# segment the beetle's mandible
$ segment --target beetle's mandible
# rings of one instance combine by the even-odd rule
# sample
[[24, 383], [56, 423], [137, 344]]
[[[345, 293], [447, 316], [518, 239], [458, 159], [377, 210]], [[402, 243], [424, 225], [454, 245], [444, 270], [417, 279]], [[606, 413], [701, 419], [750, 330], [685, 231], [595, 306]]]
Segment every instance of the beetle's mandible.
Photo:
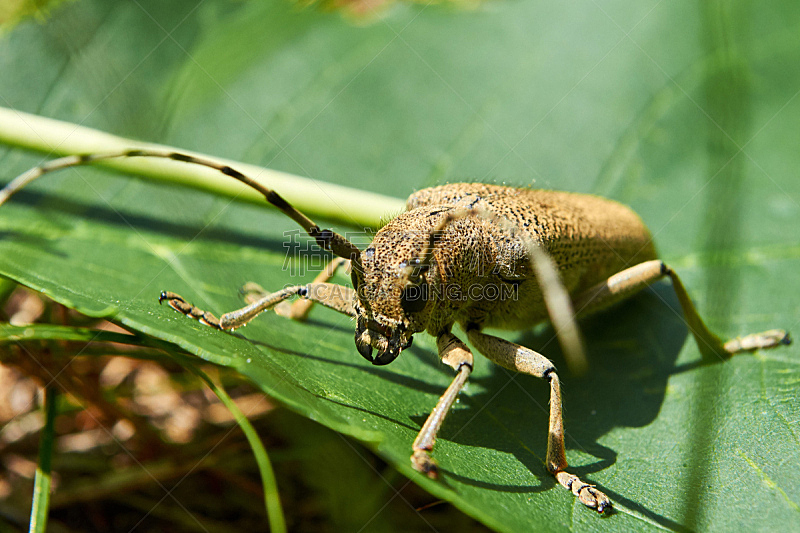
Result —
[[[612, 503], [602, 491], [569, 473], [565, 453], [560, 379], [549, 359], [531, 349], [482, 332], [484, 328], [524, 329], [549, 318], [555, 324], [566, 355], [579, 366], [583, 355], [573, 316], [594, 312], [629, 296], [664, 276], [670, 278], [688, 325], [705, 359], [712, 361], [742, 351], [770, 348], [791, 342], [787, 333], [777, 329], [723, 342], [705, 326], [676, 273], [658, 259], [648, 231], [637, 215], [621, 204], [595, 196], [572, 193], [524, 189], [482, 184], [451, 184], [419, 191], [408, 198], [407, 211], [385, 225], [363, 251], [339, 234], [321, 228], [274, 191], [230, 167], [210, 160], [168, 151], [139, 149], [122, 152], [66, 157], [29, 170], [0, 191], [0, 205], [27, 183], [52, 170], [119, 157], [160, 157], [213, 168], [261, 192], [267, 201], [298, 223], [318, 244], [338, 257], [312, 282], [268, 293], [254, 284], [247, 287], [248, 306], [219, 317], [193, 306], [176, 293], [162, 291], [159, 301], [166, 301], [172, 308], [209, 326], [228, 331], [243, 326], [261, 312], [273, 308], [295, 319], [304, 319], [314, 302], [356, 318], [355, 345], [360, 354], [377, 366], [391, 363], [411, 343], [414, 334], [426, 331], [436, 338], [440, 359], [457, 373], [422, 427], [412, 446], [411, 464], [419, 471], [436, 478], [438, 468], [431, 456], [436, 434], [473, 369], [473, 356], [468, 346], [451, 331], [457, 323], [475, 348], [496, 364], [546, 380], [551, 388], [546, 467], [561, 485], [570, 490], [583, 504], [602, 513]], [[337, 267], [349, 261], [353, 288], [327, 283]], [[281, 303], [294, 296], [302, 297], [291, 305]]]

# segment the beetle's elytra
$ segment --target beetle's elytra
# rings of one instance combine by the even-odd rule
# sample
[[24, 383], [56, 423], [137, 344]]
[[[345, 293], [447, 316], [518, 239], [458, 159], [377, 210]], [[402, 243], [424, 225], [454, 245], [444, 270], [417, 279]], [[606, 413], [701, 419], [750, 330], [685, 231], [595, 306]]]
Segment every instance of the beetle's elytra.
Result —
[[[479, 352], [501, 366], [548, 380], [550, 387], [550, 413], [546, 467], [562, 486], [571, 490], [583, 504], [602, 513], [612, 505], [605, 493], [566, 471], [560, 380], [551, 361], [533, 350], [482, 332], [485, 327], [524, 329], [549, 318], [557, 326], [565, 353], [580, 363], [581, 346], [573, 316], [596, 311], [633, 294], [660, 278], [670, 277], [687, 323], [704, 357], [710, 361], [742, 351], [770, 348], [791, 342], [787, 333], [776, 329], [723, 342], [705, 326], [674, 271], [658, 259], [649, 232], [636, 214], [622, 204], [590, 195], [476, 184], [451, 184], [418, 191], [407, 200], [407, 211], [385, 225], [363, 251], [341, 235], [321, 228], [272, 190], [230, 167], [203, 158], [167, 151], [139, 149], [116, 153], [65, 157], [27, 171], [0, 192], [0, 206], [15, 192], [46, 172], [109, 158], [128, 157], [162, 157], [213, 168], [261, 192], [267, 201], [298, 223], [319, 245], [338, 256], [313, 282], [270, 292], [249, 285], [247, 306], [219, 317], [194, 307], [177, 294], [165, 291], [159, 298], [178, 311], [219, 330], [232, 330], [247, 323], [260, 313], [274, 307], [291, 318], [303, 319], [315, 302], [356, 318], [355, 344], [358, 352], [376, 366], [391, 363], [411, 342], [415, 334], [425, 331], [436, 337], [440, 359], [456, 371], [456, 377], [437, 403], [413, 444], [411, 460], [415, 469], [435, 478], [438, 469], [431, 455], [437, 432], [474, 366], [471, 350], [452, 331], [456, 323]], [[353, 288], [327, 283], [337, 267], [349, 261]], [[295, 295], [302, 297], [289, 307], [277, 306]]]

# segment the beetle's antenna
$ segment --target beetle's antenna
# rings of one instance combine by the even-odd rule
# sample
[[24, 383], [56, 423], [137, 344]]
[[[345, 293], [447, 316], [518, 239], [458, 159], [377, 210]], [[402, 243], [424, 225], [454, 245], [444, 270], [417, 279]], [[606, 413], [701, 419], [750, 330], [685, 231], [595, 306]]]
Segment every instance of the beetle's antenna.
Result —
[[560, 278], [556, 264], [541, 244], [534, 241], [507, 219], [492, 213], [480, 207], [472, 207], [463, 209], [455, 209], [448, 212], [429, 233], [428, 238], [416, 261], [412, 262], [407, 271], [408, 284], [418, 284], [421, 278], [430, 268], [433, 258], [434, 249], [441, 238], [446, 227], [454, 221], [470, 216], [479, 216], [501, 225], [522, 240], [530, 255], [532, 265], [547, 308], [549, 317], [555, 331], [570, 370], [577, 375], [583, 374], [589, 368], [580, 331], [575, 320], [575, 314], [570, 297]]
[[418, 284], [423, 276], [430, 268], [433, 257], [433, 252], [446, 226], [452, 222], [468, 215], [470, 210], [457, 210], [455, 211], [450, 211], [445, 215], [428, 235], [428, 239], [418, 258], [413, 261], [407, 275], [408, 284]]
[[149, 149], [134, 149], [118, 152], [69, 156], [50, 161], [27, 171], [16, 178], [0, 191], [0, 207], [14, 194], [34, 180], [49, 172], [76, 166], [90, 164], [102, 160], [131, 157], [149, 157], [169, 159], [211, 168], [237, 180], [263, 194], [266, 200], [296, 222], [323, 248], [333, 252], [336, 256], [351, 260], [354, 283], [358, 285], [363, 275], [360, 260], [360, 250], [343, 236], [328, 229], [322, 229], [305, 215], [294, 207], [276, 192], [229, 166], [207, 159], [172, 151]]
[[531, 255], [532, 262], [550, 319], [571, 372], [579, 376], [585, 373], [588, 367], [583, 340], [575, 319], [575, 312], [569, 295], [561, 279], [554, 261], [541, 245], [531, 242], [525, 242]]

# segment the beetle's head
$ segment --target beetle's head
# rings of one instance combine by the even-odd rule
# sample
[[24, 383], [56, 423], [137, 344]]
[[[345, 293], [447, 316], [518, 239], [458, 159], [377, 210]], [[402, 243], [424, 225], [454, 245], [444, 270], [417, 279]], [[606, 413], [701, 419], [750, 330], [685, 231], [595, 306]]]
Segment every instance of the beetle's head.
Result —
[[[419, 252], [428, 233], [409, 231], [405, 214], [395, 219], [377, 233], [372, 243], [361, 254], [362, 275], [356, 288], [358, 296], [356, 304], [357, 320], [355, 343], [360, 354], [375, 365], [384, 365], [393, 361], [403, 350], [411, 345], [413, 335], [426, 329], [432, 305], [428, 277], [431, 273], [427, 268], [424, 273], [414, 272], [419, 263]], [[373, 347], [377, 352], [376, 357], [372, 357]]]

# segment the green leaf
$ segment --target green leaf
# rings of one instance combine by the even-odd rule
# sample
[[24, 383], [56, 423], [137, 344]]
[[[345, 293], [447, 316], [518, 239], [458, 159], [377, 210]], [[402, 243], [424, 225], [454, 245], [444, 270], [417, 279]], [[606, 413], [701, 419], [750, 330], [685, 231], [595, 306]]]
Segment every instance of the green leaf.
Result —
[[[464, 12], [433, 5], [398, 5], [370, 24], [353, 25], [336, 14], [299, 9], [280, 2], [195, 1], [114, 3], [87, 0], [62, 6], [45, 25], [22, 24], [2, 38], [0, 104], [150, 142], [162, 143], [400, 198], [419, 188], [448, 181], [471, 180], [597, 193], [631, 204], [651, 228], [663, 257], [679, 272], [710, 326], [724, 338], [780, 326], [797, 332], [800, 236], [800, 156], [796, 124], [800, 123], [799, 8], [787, 0], [768, 10], [746, 1], [705, 3], [645, 2], [493, 2]], [[583, 322], [591, 371], [582, 379], [563, 375], [568, 458], [576, 473], [604, 488], [619, 512], [604, 519], [583, 508], [545, 472], [547, 387], [533, 377], [513, 376], [478, 357], [474, 376], [444, 425], [433, 453], [443, 469], [443, 481], [432, 482], [412, 472], [408, 458], [414, 436], [453, 374], [437, 361], [434, 341], [423, 334], [391, 367], [372, 368], [354, 349], [352, 321], [326, 309], [314, 309], [308, 323], [293, 323], [269, 312], [233, 335], [218, 333], [156, 304], [159, 290], [170, 289], [216, 314], [242, 305], [236, 289], [251, 280], [273, 290], [314, 276], [297, 268], [318, 258], [297, 239], [294, 224], [279, 214], [187, 189], [157, 186], [97, 169], [82, 168], [43, 178], [0, 209], [0, 272], [90, 315], [108, 316], [128, 327], [177, 344], [207, 360], [236, 368], [292, 409], [368, 444], [415, 482], [498, 530], [751, 530], [800, 527], [800, 447], [798, 440], [800, 361], [796, 347], [737, 357], [723, 364], [702, 367], [668, 284], [660, 284], [616, 309]], [[564, 365], [550, 331], [509, 334]], [[44, 157], [9, 149], [1, 161], [6, 182]]]

